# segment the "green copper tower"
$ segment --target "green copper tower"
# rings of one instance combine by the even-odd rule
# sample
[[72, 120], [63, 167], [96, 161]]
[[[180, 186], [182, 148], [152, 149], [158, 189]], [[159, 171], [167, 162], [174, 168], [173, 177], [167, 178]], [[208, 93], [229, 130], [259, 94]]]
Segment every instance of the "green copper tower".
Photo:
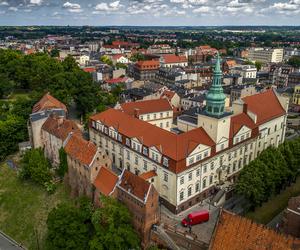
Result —
[[220, 65], [220, 57], [218, 53], [217, 55], [216, 62], [214, 71], [213, 76], [213, 80], [210, 88], [206, 96], [206, 107], [205, 111], [207, 115], [211, 116], [218, 117], [222, 116], [224, 114], [224, 110], [225, 102], [226, 97], [223, 91], [222, 84], [222, 73]]

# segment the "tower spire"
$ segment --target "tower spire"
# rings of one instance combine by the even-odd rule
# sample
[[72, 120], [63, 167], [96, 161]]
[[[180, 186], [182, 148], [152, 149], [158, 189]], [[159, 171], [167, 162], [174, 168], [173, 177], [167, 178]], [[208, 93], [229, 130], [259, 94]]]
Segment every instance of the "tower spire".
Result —
[[226, 96], [224, 94], [222, 86], [222, 72], [220, 64], [220, 58], [219, 53], [217, 53], [216, 60], [216, 62], [214, 70], [212, 83], [206, 97], [206, 108], [205, 110], [207, 115], [215, 116], [218, 117], [224, 114], [224, 109]]

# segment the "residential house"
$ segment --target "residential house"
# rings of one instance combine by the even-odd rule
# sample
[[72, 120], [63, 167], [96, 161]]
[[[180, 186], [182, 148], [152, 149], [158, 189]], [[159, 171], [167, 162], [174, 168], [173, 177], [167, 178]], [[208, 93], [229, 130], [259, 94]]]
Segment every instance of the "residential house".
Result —
[[28, 125], [29, 138], [34, 149], [35, 148], [43, 147], [43, 143], [41, 139], [41, 130], [44, 123], [48, 118], [51, 115], [55, 115], [59, 117], [66, 117], [67, 115], [67, 107], [61, 102], [52, 96], [51, 97], [50, 93], [46, 93], [33, 107], [32, 112], [30, 115]]
[[294, 93], [292, 99], [292, 103], [296, 105], [300, 105], [300, 83], [298, 86], [297, 84], [294, 88]]

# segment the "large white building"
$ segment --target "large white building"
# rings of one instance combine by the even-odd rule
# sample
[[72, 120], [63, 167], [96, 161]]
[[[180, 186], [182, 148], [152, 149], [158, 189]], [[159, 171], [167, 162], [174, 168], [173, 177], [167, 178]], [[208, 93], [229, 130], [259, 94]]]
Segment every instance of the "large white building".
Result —
[[153, 182], [160, 195], [164, 205], [174, 213], [178, 213], [196, 204], [210, 195], [216, 186], [229, 185], [234, 182], [240, 170], [257, 156], [263, 150], [269, 146], [277, 146], [284, 141], [287, 105], [287, 100], [278, 96], [274, 90], [270, 90], [238, 100], [233, 104], [232, 112], [224, 112], [225, 96], [222, 91], [221, 80], [222, 73], [220, 67], [218, 58], [212, 86], [206, 97], [206, 109], [199, 112], [195, 128], [180, 134], [175, 134], [144, 121], [133, 117], [119, 110], [111, 109], [95, 115], [91, 117], [89, 129], [90, 139], [108, 154], [113, 160], [113, 164], [121, 170], [125, 168], [138, 175], [153, 170], [157, 173], [153, 178]]
[[248, 59], [252, 61], [258, 61], [264, 63], [279, 63], [283, 61], [283, 49], [281, 48], [250, 48], [249, 50]]

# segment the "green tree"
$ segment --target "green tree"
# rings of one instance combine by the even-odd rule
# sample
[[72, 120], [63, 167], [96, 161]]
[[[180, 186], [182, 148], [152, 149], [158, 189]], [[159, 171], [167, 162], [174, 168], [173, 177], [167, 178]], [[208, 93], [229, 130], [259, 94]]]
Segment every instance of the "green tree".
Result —
[[255, 66], [257, 69], [257, 71], [260, 71], [262, 67], [262, 63], [259, 61], [255, 61]]
[[46, 241], [46, 245], [47, 249], [52, 250], [64, 249], [77, 250], [88, 249], [89, 237], [89, 225], [85, 223], [86, 219], [85, 214], [80, 211], [81, 210], [74, 206], [65, 204], [60, 204], [50, 212], [47, 219], [47, 227], [48, 231]]
[[60, 163], [58, 168], [57, 171], [58, 177], [59, 175], [62, 179], [67, 172], [68, 172], [68, 168], [67, 155], [63, 147], [59, 149], [59, 155]]
[[42, 149], [38, 148], [39, 149], [33, 149], [25, 152], [25, 153], [21, 161], [21, 164], [22, 168], [20, 173], [20, 177], [24, 179], [30, 179], [36, 183], [42, 185], [48, 185], [45, 183], [47, 183], [51, 182], [52, 176], [50, 172], [50, 169], [51, 165], [49, 161], [45, 157]]
[[139, 239], [131, 225], [131, 216], [127, 208], [116, 200], [112, 198], [106, 197], [101, 197], [102, 207], [95, 211], [92, 217], [92, 222], [94, 226], [95, 230], [95, 234], [90, 243], [90, 249], [96, 250], [101, 249], [139, 249]]
[[100, 61], [108, 65], [112, 66], [113, 64], [112, 60], [106, 55], [104, 55], [100, 57]]
[[288, 60], [288, 64], [294, 67], [295, 67], [299, 68], [300, 66], [300, 56], [293, 56]]

